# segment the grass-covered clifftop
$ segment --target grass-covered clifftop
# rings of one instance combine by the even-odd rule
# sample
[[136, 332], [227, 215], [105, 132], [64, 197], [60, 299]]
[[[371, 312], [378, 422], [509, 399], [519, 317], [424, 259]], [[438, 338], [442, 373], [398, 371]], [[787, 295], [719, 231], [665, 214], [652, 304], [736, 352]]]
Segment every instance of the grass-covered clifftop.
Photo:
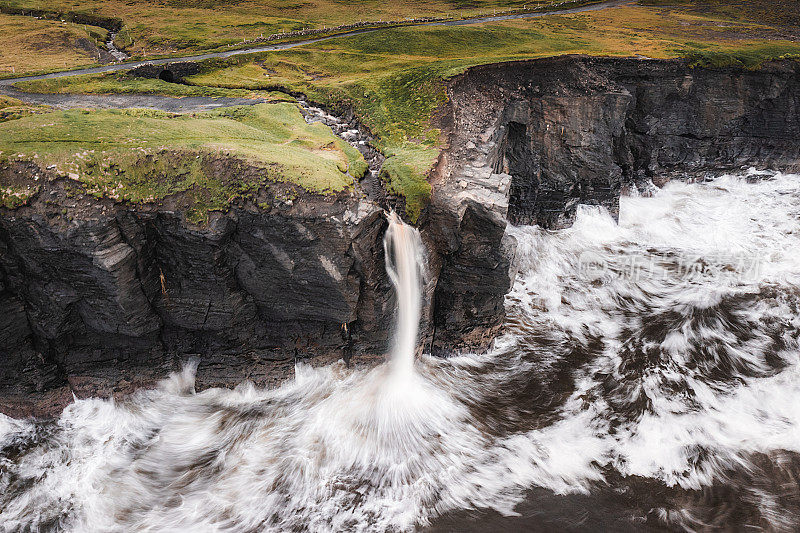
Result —
[[[203, 221], [210, 210], [227, 208], [237, 198], [254, 195], [260, 188], [276, 182], [296, 185], [310, 192], [331, 193], [343, 191], [365, 172], [366, 164], [359, 152], [334, 135], [322, 124], [307, 125], [294, 103], [280, 103], [231, 108], [201, 113], [179, 115], [147, 110], [74, 110], [35, 115], [0, 123], [0, 167], [14, 161], [32, 161], [42, 170], [48, 169], [72, 180], [88, 194], [133, 202], [157, 202], [172, 194], [183, 193], [190, 221]], [[13, 207], [22, 203], [36, 191], [37, 175], [25, 183], [0, 183], [0, 206]]]
[[[699, 66], [742, 66], [754, 69], [767, 58], [800, 57], [799, 3], [785, 0], [744, 2], [643, 0], [612, 9], [460, 26], [401, 27], [318, 42], [295, 49], [239, 56], [226, 60], [215, 59], [203, 63], [199, 73], [183, 80], [184, 85], [131, 77], [123, 73], [53, 79], [18, 84], [21, 89], [42, 92], [123, 93], [153, 93], [177, 96], [254, 96], [277, 90], [301, 93], [333, 109], [350, 109], [377, 137], [377, 146], [388, 157], [381, 173], [390, 191], [405, 198], [408, 214], [415, 220], [432, 192], [426, 178], [438, 156], [443, 142], [434, 116], [446, 100], [446, 80], [473, 65], [574, 53], [611, 56], [682, 57]], [[398, 9], [393, 16], [418, 9], [432, 15], [445, 6], [436, 2], [391, 6], [368, 2], [340, 4], [321, 2], [297, 9], [308, 25], [339, 23], [359, 17], [363, 8]], [[188, 10], [221, 9], [244, 25], [246, 11], [261, 3], [244, 2], [222, 9], [216, 2], [182, 3], [174, 19], [189, 27]], [[474, 3], [474, 10], [500, 8], [501, 3]]]

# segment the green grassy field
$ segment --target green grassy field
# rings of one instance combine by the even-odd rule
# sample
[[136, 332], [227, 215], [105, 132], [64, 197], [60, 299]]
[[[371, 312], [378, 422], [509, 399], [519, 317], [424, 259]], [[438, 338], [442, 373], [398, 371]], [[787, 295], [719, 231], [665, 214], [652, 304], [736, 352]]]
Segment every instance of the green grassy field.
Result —
[[375, 0], [355, 0], [344, 2], [340, 0], [185, 0], [133, 1], [125, 0], [0, 0], [0, 4], [16, 8], [43, 9], [61, 12], [89, 13], [122, 19], [125, 25], [116, 42], [136, 58], [164, 54], [215, 49], [278, 33], [309, 28], [322, 28], [364, 21], [388, 21], [427, 16], [440, 17], [458, 17], [490, 14], [500, 11], [528, 6], [553, 4], [554, 0], [531, 2], [519, 0], [432, 0], [405, 2], [387, 2]]
[[778, 3], [785, 11], [778, 16], [763, 18], [767, 3], [756, 0], [747, 9], [731, 10], [724, 2], [710, 1], [704, 10], [695, 2], [643, 0], [642, 4], [598, 11], [462, 26], [438, 27], [405, 27], [334, 39], [285, 51], [246, 55], [224, 60], [205, 61], [201, 73], [184, 80], [191, 85], [171, 84], [156, 80], [135, 79], [123, 73], [73, 77], [19, 84], [27, 90], [46, 92], [146, 92], [173, 95], [240, 96], [269, 94], [274, 100], [287, 98], [273, 91], [300, 92], [334, 109], [348, 107], [378, 136], [377, 144], [387, 157], [382, 176], [391, 191], [405, 198], [409, 218], [416, 219], [431, 193], [426, 177], [439, 155], [441, 140], [432, 118], [446, 99], [445, 80], [476, 64], [574, 53], [611, 56], [686, 57], [695, 65], [735, 65], [754, 68], [768, 58], [800, 57], [800, 45], [790, 34], [798, 28], [785, 24], [800, 11], [800, 6]]
[[251, 90], [246, 87], [232, 88], [169, 83], [159, 79], [132, 77], [124, 72], [113, 72], [99, 75], [79, 75], [68, 77], [44, 79], [17, 83], [14, 87], [28, 92], [54, 94], [62, 93], [99, 94], [155, 94], [176, 97], [198, 96], [209, 97], [235, 97], [267, 99], [271, 101], [296, 101], [292, 97], [277, 91], [271, 91], [255, 89]]
[[0, 13], [0, 34], [4, 37], [0, 46], [0, 74], [19, 74], [56, 69], [64, 69], [95, 64], [98, 60], [97, 54], [92, 52], [93, 47], [100, 46], [106, 40], [107, 32], [100, 28], [18, 16], [7, 15]]
[[[176, 193], [183, 193], [191, 199], [187, 210], [191, 221], [199, 222], [205, 219], [209, 210], [224, 209], [235, 199], [256, 193], [259, 188], [273, 182], [295, 184], [308, 191], [320, 193], [338, 192], [351, 187], [354, 179], [363, 175], [367, 167], [360, 153], [320, 124], [307, 125], [295, 104], [281, 103], [232, 108], [188, 115], [177, 115], [145, 110], [71, 110], [28, 116], [0, 124], [0, 159], [32, 160], [42, 168], [54, 166], [57, 172], [70, 177], [89, 194], [133, 202], [154, 202]], [[0, 204], [10, 207], [19, 204], [35, 191], [35, 183], [23, 187], [0, 184]], [[240, 162], [239, 172], [215, 172], [213, 163], [219, 157]]]

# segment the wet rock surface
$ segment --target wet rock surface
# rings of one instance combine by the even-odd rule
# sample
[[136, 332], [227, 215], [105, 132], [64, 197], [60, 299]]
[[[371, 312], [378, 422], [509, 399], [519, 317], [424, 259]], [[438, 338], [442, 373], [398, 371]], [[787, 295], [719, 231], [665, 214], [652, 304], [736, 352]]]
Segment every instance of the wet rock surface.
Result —
[[[506, 176], [511, 176], [506, 217], [515, 224], [534, 224], [554, 229], [571, 225], [577, 204], [601, 204], [616, 214], [620, 189], [627, 183], [697, 177], [750, 167], [796, 169], [800, 156], [796, 140], [800, 134], [800, 66], [792, 61], [768, 63], [761, 70], [689, 68], [683, 61], [563, 57], [551, 59], [475, 67], [455, 80], [451, 88], [455, 126], [450, 140], [453, 178], [472, 183], [489, 179], [501, 190]], [[497, 202], [500, 213], [506, 207]]]
[[368, 165], [368, 170], [360, 180], [359, 187], [361, 193], [371, 200], [385, 206], [387, 202], [387, 195], [379, 176], [381, 169], [386, 158], [375, 146], [375, 139], [371, 132], [358, 121], [350, 109], [340, 114], [332, 113], [320, 107], [311, 104], [302, 96], [297, 99], [302, 113], [307, 123], [321, 123], [331, 128], [332, 132], [359, 150]]
[[[332, 197], [301, 193], [290, 202], [277, 190], [213, 216], [204, 227], [186, 223], [179, 197], [157, 205], [137, 206], [73, 194], [69, 181], [23, 165], [12, 172], [42, 173], [41, 187], [25, 207], [0, 212], [0, 411], [16, 415], [53, 413], [76, 396], [125, 394], [154, 382], [190, 358], [199, 358], [198, 387], [232, 386], [247, 378], [261, 385], [275, 383], [290, 375], [296, 358], [326, 362], [342, 358], [357, 365], [382, 358], [388, 347], [395, 302], [383, 261], [384, 207], [390, 202], [377, 175], [384, 157], [372, 147], [372, 137], [353, 119], [304, 104], [306, 120], [323, 122], [362, 152], [371, 169], [352, 191]], [[514, 280], [515, 239], [506, 231], [508, 224], [534, 223], [553, 229], [570, 225], [578, 203], [600, 204], [616, 214], [622, 189], [646, 191], [672, 178], [696, 178], [748, 166], [796, 171], [800, 157], [800, 86], [796, 62], [769, 63], [761, 71], [691, 69], [679, 61], [565, 58], [477, 67], [454, 79], [449, 86], [450, 102], [439, 118], [448, 143], [431, 177], [434, 195], [419, 221], [428, 261], [421, 338], [422, 349], [439, 354], [486, 349], [504, 324], [504, 299]]]
[[761, 169], [798, 170], [800, 160], [800, 63], [789, 61], [768, 63], [759, 70], [691, 68], [683, 61], [568, 57], [478, 66], [455, 78], [449, 86], [449, 109], [443, 114], [442, 127], [448, 134], [447, 146], [433, 177], [434, 195], [423, 226], [432, 235], [441, 256], [433, 263], [442, 273], [433, 292], [434, 350], [487, 346], [503, 319], [503, 299], [516, 274], [510, 270], [513, 238], [504, 231], [507, 224], [535, 224], [552, 230], [571, 226], [578, 204], [603, 205], [616, 217], [623, 188], [647, 194], [669, 179], [699, 179], [752, 166]]

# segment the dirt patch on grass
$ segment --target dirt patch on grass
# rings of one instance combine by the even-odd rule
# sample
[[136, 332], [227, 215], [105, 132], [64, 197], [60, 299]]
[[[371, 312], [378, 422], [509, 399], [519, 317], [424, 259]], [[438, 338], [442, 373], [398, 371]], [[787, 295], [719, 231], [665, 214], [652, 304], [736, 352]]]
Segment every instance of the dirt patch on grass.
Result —
[[0, 159], [0, 207], [15, 208], [26, 204], [40, 189], [40, 182], [44, 182], [43, 175], [46, 174], [33, 163]]

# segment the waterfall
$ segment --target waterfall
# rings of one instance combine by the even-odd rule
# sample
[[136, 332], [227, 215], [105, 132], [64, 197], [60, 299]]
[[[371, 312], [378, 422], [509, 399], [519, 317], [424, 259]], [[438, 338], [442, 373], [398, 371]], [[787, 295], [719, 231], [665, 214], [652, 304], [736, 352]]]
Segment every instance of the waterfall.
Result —
[[800, 531], [800, 322], [800, 176], [747, 174], [701, 183], [673, 183], [649, 196], [622, 197], [619, 224], [600, 206], [581, 206], [571, 229], [552, 231], [530, 226], [508, 228], [517, 241], [516, 260], [519, 273], [506, 302], [505, 330], [490, 354], [415, 358], [422, 303], [423, 253], [419, 233], [390, 212], [384, 241], [387, 271], [397, 292], [398, 310], [390, 362], [370, 368], [348, 367], [343, 361], [319, 367], [298, 363], [298, 377], [275, 388], [260, 388], [247, 381], [234, 389], [195, 388], [193, 363], [152, 389], [121, 399], [77, 399], [55, 420], [17, 420], [0, 415], [0, 531], [55, 530], [69, 532], [146, 531], [410, 531], [431, 526], [433, 531], [492, 530], [737, 530]]
[[109, 40], [106, 43], [107, 49], [110, 54], [114, 57], [115, 62], [124, 61], [130, 58], [128, 55], [118, 48], [116, 46], [114, 41], [118, 33], [110, 33], [108, 37]]
[[398, 310], [391, 356], [392, 373], [396, 376], [409, 375], [413, 370], [422, 305], [421, 286], [421, 277], [423, 261], [420, 235], [416, 229], [404, 223], [395, 212], [391, 211], [387, 216], [389, 223], [384, 239], [384, 246], [387, 272], [395, 288], [398, 304]]

